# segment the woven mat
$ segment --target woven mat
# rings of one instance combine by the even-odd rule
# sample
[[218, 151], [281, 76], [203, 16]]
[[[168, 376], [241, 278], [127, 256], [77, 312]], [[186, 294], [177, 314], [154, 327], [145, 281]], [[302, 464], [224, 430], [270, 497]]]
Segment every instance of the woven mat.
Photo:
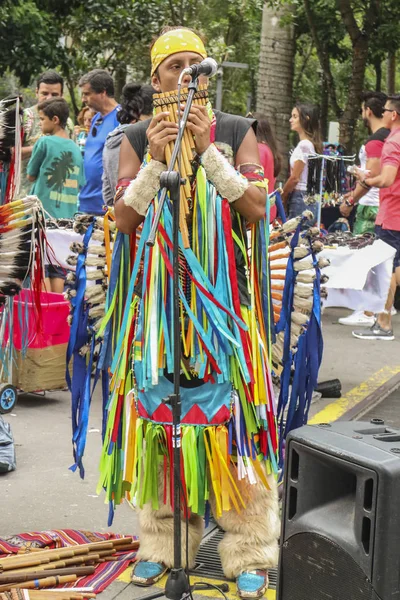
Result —
[[[93, 543], [126, 537], [122, 535], [109, 533], [101, 533], [78, 530], [64, 529], [66, 530], [52, 530], [39, 532], [23, 533], [3, 538], [0, 537], [0, 557], [6, 555], [16, 553], [22, 548], [28, 549], [32, 547], [36, 548], [51, 549], [89, 543]], [[117, 552], [116, 556], [118, 560], [102, 563], [96, 566], [96, 570], [92, 575], [80, 578], [75, 582], [60, 587], [80, 587], [91, 588], [92, 593], [99, 593], [106, 589], [109, 584], [128, 568], [129, 564], [135, 561], [136, 557], [136, 551], [127, 551], [125, 552]], [[137, 535], [132, 537], [137, 540]]]

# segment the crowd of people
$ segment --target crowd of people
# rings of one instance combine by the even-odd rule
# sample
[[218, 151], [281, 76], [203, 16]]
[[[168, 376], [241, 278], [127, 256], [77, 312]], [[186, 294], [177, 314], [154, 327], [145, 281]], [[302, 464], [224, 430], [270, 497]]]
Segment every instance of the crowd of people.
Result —
[[[24, 112], [24, 138], [22, 154], [29, 191], [39, 196], [48, 215], [54, 218], [72, 217], [76, 211], [94, 215], [103, 215], [106, 206], [114, 205], [117, 226], [120, 232], [130, 234], [146, 220], [150, 206], [160, 186], [160, 175], [166, 168], [166, 145], [177, 138], [178, 124], [169, 120], [165, 111], [152, 115], [152, 97], [154, 93], [175, 91], [182, 70], [206, 57], [203, 41], [187, 28], [170, 28], [163, 31], [152, 47], [151, 85], [126, 84], [119, 102], [115, 99], [113, 78], [104, 70], [95, 68], [78, 81], [84, 105], [75, 128], [69, 118], [68, 104], [63, 98], [63, 81], [59, 74], [49, 70], [38, 78], [36, 92], [38, 103]], [[246, 247], [245, 222], [255, 223], [264, 217], [266, 206], [266, 178], [268, 191], [272, 193], [284, 161], [267, 118], [259, 113], [242, 117], [211, 110], [210, 106], [193, 105], [189, 113], [188, 127], [194, 135], [197, 158], [209, 186], [198, 190], [193, 202], [206, 201], [199, 196], [213, 191], [226, 200], [232, 213], [232, 234], [239, 247]], [[371, 92], [363, 95], [360, 113], [371, 134], [360, 151], [360, 168], [357, 172], [358, 183], [353, 191], [342, 199], [341, 214], [347, 217], [356, 208], [355, 232], [371, 231], [396, 249], [392, 281], [385, 310], [376, 319], [370, 314], [355, 315], [342, 324], [371, 325], [353, 334], [360, 339], [392, 340], [391, 313], [400, 263], [400, 97]], [[228, 476], [246, 499], [246, 506], [232, 518], [231, 511], [218, 511], [212, 489], [206, 492], [226, 534], [220, 548], [223, 569], [228, 577], [237, 579], [238, 594], [243, 598], [259, 598], [268, 586], [267, 570], [277, 562], [279, 523], [276, 481], [266, 466], [266, 472], [252, 472], [254, 487], [232, 470]], [[317, 107], [299, 102], [292, 109], [290, 129], [298, 134], [299, 141], [290, 156], [290, 172], [282, 192], [283, 205], [289, 218], [301, 215], [306, 208], [316, 216], [317, 205], [305, 203], [309, 157], [323, 151]], [[172, 512], [163, 483], [160, 500], [154, 498], [140, 510], [141, 541], [139, 559], [133, 570], [133, 582], [139, 585], [150, 585], [159, 579], [172, 564]], [[245, 266], [236, 257], [235, 281], [230, 281], [241, 317], [246, 322], [249, 303]], [[189, 519], [188, 556], [192, 565], [202, 534], [202, 519], [193, 513]], [[63, 284], [63, 275], [58, 268], [49, 266], [47, 274], [52, 291], [59, 291]], [[255, 411], [253, 430], [258, 434], [262, 428]], [[190, 83], [191, 75], [185, 75], [183, 85]], [[270, 215], [273, 220], [277, 212], [274, 207]]]
[[[69, 114], [68, 104], [63, 98], [63, 78], [55, 71], [44, 72], [37, 79], [36, 95], [38, 102], [35, 106], [25, 109], [23, 118], [24, 136], [22, 152], [22, 193], [32, 193], [40, 198], [48, 215], [54, 218], [71, 218], [77, 211], [93, 214], [103, 214], [104, 207], [113, 205], [118, 179], [120, 147], [130, 124], [150, 119], [152, 114], [152, 97], [155, 90], [152, 86], [130, 83], [125, 85], [119, 103], [114, 99], [114, 82], [109, 73], [100, 69], [96, 69], [83, 76], [79, 82], [83, 104], [75, 128]], [[385, 173], [395, 169], [396, 163], [399, 97], [387, 97], [384, 93], [372, 91], [362, 94], [360, 114], [370, 135], [360, 149], [359, 156], [361, 179], [353, 190], [344, 196], [340, 209], [342, 216], [348, 218], [355, 212], [353, 228], [355, 234], [370, 232], [396, 248], [394, 273], [385, 311], [376, 318], [372, 313], [356, 310], [351, 315], [339, 319], [340, 324], [363, 328], [354, 332], [355, 336], [362, 339], [394, 340], [391, 322], [395, 289], [397, 285], [395, 271], [398, 265], [400, 248], [400, 223], [395, 199], [399, 191], [397, 171], [392, 182]], [[298, 134], [298, 142], [289, 157], [290, 169], [289, 177], [283, 186], [282, 199], [288, 219], [300, 214], [307, 208], [317, 215], [317, 204], [305, 204], [308, 172], [308, 157], [323, 150], [317, 106], [298, 102], [294, 107], [290, 119], [290, 129]], [[247, 115], [253, 121], [258, 143], [259, 157], [268, 185], [268, 193], [272, 193], [285, 158], [281, 156], [273, 131], [265, 115], [256, 113]], [[50, 290], [59, 292], [63, 290], [64, 270], [49, 265], [47, 285]], [[271, 223], [276, 217], [276, 207], [272, 206], [270, 214]], [[374, 186], [364, 180], [367, 173], [373, 180]], [[381, 156], [384, 146], [386, 150], [384, 163]]]

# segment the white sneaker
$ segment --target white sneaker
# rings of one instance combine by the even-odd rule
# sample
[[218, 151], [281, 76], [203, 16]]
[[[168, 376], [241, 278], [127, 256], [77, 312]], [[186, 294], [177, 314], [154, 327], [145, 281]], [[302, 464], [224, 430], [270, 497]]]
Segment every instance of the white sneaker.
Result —
[[347, 317], [338, 318], [338, 323], [343, 325], [350, 326], [372, 326], [375, 322], [375, 316], [368, 316], [362, 311], [355, 311]]
[[391, 312], [391, 316], [393, 316], [397, 314], [397, 310], [393, 307], [392, 306]]

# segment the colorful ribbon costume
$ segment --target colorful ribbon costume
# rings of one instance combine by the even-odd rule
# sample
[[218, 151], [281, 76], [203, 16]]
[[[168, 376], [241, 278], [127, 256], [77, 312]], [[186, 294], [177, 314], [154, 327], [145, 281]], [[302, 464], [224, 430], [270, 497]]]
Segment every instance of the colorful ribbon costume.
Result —
[[[263, 297], [268, 278], [265, 250], [267, 220], [252, 227], [252, 253], [249, 259], [243, 221], [207, 180], [203, 167], [199, 165], [193, 185], [193, 207], [191, 229], [191, 248], [185, 249], [180, 239], [180, 277], [182, 366], [182, 472], [189, 509], [203, 516], [209, 494], [206, 470], [210, 470], [211, 482], [217, 501], [217, 514], [234, 507], [239, 510], [244, 501], [231, 476], [229, 466], [235, 462], [239, 478], [255, 482], [257, 476], [265, 480], [260, 464], [265, 463], [267, 473], [277, 472], [277, 436], [274, 399], [269, 365], [270, 341], [269, 305]], [[172, 487], [172, 416], [170, 407], [161, 401], [172, 392], [173, 352], [171, 332], [172, 312], [172, 218], [170, 201], [165, 205], [155, 248], [145, 246], [157, 203], [156, 197], [146, 216], [126, 298], [125, 310], [111, 368], [112, 392], [107, 406], [108, 420], [103, 449], [101, 485], [106, 488], [108, 500], [114, 505], [119, 503], [126, 492], [130, 499], [136, 494], [139, 506], [151, 501], [154, 508], [158, 507], [158, 459], [162, 457], [164, 472]], [[249, 304], [241, 304], [235, 253], [239, 252], [248, 277], [246, 284]], [[120, 287], [115, 286], [113, 294], [108, 296], [108, 306], [114, 306]], [[249, 169], [252, 179], [262, 180], [262, 176]], [[116, 246], [112, 260], [121, 263]], [[136, 282], [142, 264], [142, 273], [139, 287]], [[103, 322], [101, 333], [109, 326]], [[134, 395], [127, 395], [133, 386]], [[133, 292], [139, 291], [140, 299]]]

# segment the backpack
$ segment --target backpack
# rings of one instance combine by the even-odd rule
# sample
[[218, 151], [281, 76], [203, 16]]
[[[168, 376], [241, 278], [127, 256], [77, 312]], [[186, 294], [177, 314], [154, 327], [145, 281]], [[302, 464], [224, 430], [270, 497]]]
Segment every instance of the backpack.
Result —
[[16, 468], [16, 461], [14, 441], [12, 433], [10, 424], [6, 423], [0, 415], [0, 474], [15, 470]]

